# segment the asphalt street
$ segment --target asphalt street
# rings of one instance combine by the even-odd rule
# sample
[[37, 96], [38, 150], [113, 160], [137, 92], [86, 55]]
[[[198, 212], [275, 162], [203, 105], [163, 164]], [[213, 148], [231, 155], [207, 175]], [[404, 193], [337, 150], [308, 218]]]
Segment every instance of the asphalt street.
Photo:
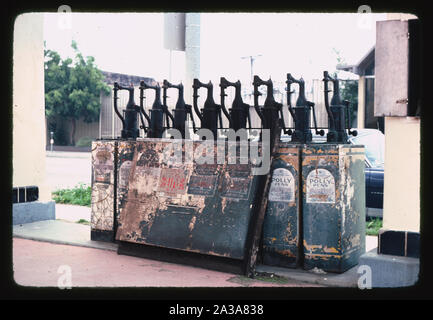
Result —
[[80, 183], [91, 184], [91, 156], [90, 152], [61, 152], [55, 151], [53, 152], [47, 151], [46, 162], [46, 180], [52, 191], [57, 189], [72, 188]]

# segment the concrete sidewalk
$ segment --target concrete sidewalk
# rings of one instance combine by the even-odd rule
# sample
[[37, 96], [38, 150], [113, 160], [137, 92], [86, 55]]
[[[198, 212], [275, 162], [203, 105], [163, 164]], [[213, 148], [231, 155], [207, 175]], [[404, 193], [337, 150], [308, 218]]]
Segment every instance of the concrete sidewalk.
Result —
[[[108, 269], [112, 265], [117, 265], [119, 261], [125, 261], [125, 256], [117, 255], [117, 244], [90, 240], [90, 225], [75, 222], [81, 219], [90, 221], [90, 208], [86, 207], [56, 204], [56, 220], [48, 220], [13, 226], [14, 245], [14, 269], [20, 265], [18, 260], [25, 264], [30, 262], [21, 261], [21, 255], [16, 250], [27, 252], [26, 246], [36, 247], [40, 249], [28, 251], [35, 263], [40, 260], [44, 261], [48, 259], [41, 254], [50, 248], [46, 245], [38, 243], [24, 244], [22, 239], [41, 241], [49, 243], [54, 251], [59, 249], [53, 244], [74, 246], [81, 249], [83, 255], [88, 259], [89, 255], [102, 255], [106, 261], [105, 265]], [[137, 263], [137, 259], [150, 265], [155, 264], [164, 265], [163, 269], [172, 270], [176, 275], [178, 267], [190, 274], [183, 276], [189, 278], [198, 273], [203, 273], [204, 279], [208, 280], [204, 283], [200, 282], [200, 286], [232, 286], [233, 282], [243, 286], [306, 286], [357, 287], [358, 279], [357, 266], [342, 274], [327, 273], [321, 270], [306, 271], [301, 269], [290, 269], [261, 265], [256, 265], [256, 270], [261, 276], [271, 281], [261, 281], [257, 284], [255, 280], [226, 273], [226, 280], [231, 279], [228, 283], [210, 282], [211, 276], [215, 271], [132, 257], [127, 258], [131, 258], [132, 270]], [[97, 285], [122, 286], [132, 285], [129, 279], [123, 285], [121, 279], [105, 282], [101, 279]], [[377, 237], [366, 236], [366, 251], [374, 250], [377, 246]], [[136, 283], [137, 286], [144, 285], [157, 286], [168, 284], [164, 281], [160, 280], [153, 282], [144, 279]], [[80, 249], [63, 249], [63, 252], [75, 250], [78, 259], [75, 263], [79, 264]], [[93, 249], [103, 249], [105, 253], [95, 251], [87, 252], [89, 248]], [[26, 278], [25, 273], [16, 272], [22, 277]], [[89, 269], [94, 267], [86, 262]], [[210, 279], [204, 275], [209, 272]], [[113, 276], [119, 273], [113, 272]], [[189, 286], [186, 282], [183, 286]], [[87, 272], [80, 269], [80, 272]], [[83, 274], [83, 279], [87, 277]], [[129, 269], [125, 267], [124, 271]], [[28, 279], [23, 282], [32, 280]]]
[[74, 158], [91, 159], [91, 152], [83, 152], [63, 151], [51, 151], [47, 150], [46, 152], [46, 156], [48, 157], [67, 158]]

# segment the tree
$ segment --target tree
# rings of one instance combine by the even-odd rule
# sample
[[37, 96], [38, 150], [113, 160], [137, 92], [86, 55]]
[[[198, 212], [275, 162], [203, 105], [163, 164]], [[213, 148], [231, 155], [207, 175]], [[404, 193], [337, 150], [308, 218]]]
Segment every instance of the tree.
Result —
[[[341, 86], [340, 92], [342, 100], [348, 100], [350, 103], [350, 118], [353, 122], [357, 115], [358, 105], [358, 80], [344, 80], [339, 83], [343, 84]], [[352, 122], [350, 125], [352, 126]]]
[[85, 57], [79, 52], [76, 41], [72, 41], [71, 45], [75, 52], [75, 60], [69, 58], [62, 60], [59, 54], [54, 51], [45, 49], [45, 107], [46, 115], [49, 120], [59, 116], [70, 120], [72, 124], [72, 128], [69, 139], [71, 145], [75, 145], [74, 137], [75, 135], [76, 121], [81, 118], [86, 123], [94, 122], [98, 119], [100, 110], [100, 96], [101, 92], [108, 95], [110, 91], [110, 87], [103, 82], [103, 76], [100, 70], [94, 64], [95, 60], [94, 57]]
[[[357, 115], [358, 105], [358, 80], [340, 80], [340, 95], [342, 100], [348, 100], [350, 103], [350, 119], [353, 121]], [[336, 54], [337, 64], [341, 65], [346, 63], [345, 59], [341, 57], [340, 51], [334, 48], [333, 49], [334, 53]], [[339, 70], [334, 72], [334, 77], [338, 76]]]

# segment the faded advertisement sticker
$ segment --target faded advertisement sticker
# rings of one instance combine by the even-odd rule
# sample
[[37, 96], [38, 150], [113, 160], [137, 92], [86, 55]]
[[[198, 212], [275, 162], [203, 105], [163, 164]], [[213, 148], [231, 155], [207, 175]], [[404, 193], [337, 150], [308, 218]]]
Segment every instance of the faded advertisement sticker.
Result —
[[271, 184], [269, 192], [268, 201], [288, 202], [295, 202], [295, 186], [293, 174], [289, 170], [282, 168], [276, 168], [273, 172]]
[[242, 178], [230, 177], [226, 177], [223, 181], [223, 190], [221, 194], [222, 197], [232, 198], [242, 200], [247, 200], [249, 195], [251, 183], [252, 178]]
[[94, 182], [100, 183], [104, 183], [111, 184], [111, 175], [113, 172], [113, 167], [112, 146], [109, 144], [105, 145], [98, 145], [96, 151], [92, 154], [93, 158], [94, 178]]
[[132, 161], [127, 160], [121, 164], [121, 166], [119, 170], [119, 188], [122, 188], [126, 189], [128, 185], [128, 182], [130, 170], [132, 163]]
[[175, 196], [179, 194], [184, 194], [186, 190], [187, 176], [186, 170], [181, 169], [177, 169], [165, 168], [161, 170], [158, 191], [162, 193], [162, 195], [169, 196]]
[[331, 173], [328, 170], [319, 168], [311, 171], [307, 176], [306, 187], [306, 203], [335, 203], [335, 180]]
[[188, 194], [201, 195], [206, 196], [210, 196], [214, 195], [215, 190], [217, 181], [217, 176], [215, 175], [192, 175], [189, 182], [188, 189]]
[[161, 172], [161, 168], [148, 167], [138, 166], [137, 164], [135, 172], [135, 179], [140, 182], [136, 185], [138, 193], [143, 194], [149, 195], [157, 190]]

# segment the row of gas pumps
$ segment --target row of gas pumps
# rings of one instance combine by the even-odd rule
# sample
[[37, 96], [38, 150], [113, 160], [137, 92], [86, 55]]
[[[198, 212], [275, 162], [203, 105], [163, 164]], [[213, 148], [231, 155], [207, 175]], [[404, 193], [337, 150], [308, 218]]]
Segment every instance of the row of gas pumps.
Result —
[[[179, 130], [185, 139], [185, 124], [188, 119], [192, 122], [194, 132], [201, 128], [209, 129], [217, 138], [217, 129], [224, 129], [223, 125], [222, 114], [228, 119], [230, 128], [236, 131], [242, 129], [251, 128], [250, 106], [242, 101], [240, 81], [232, 82], [221, 76], [220, 83], [220, 104], [215, 103], [213, 96], [213, 85], [211, 81], [204, 83], [197, 79], [193, 80], [193, 105], [195, 113], [202, 125], [198, 129], [195, 123], [191, 105], [186, 104], [184, 98], [184, 88], [182, 83], [175, 85], [164, 79], [162, 86], [146, 84], [143, 80], [140, 84], [140, 102], [137, 106], [134, 100], [134, 86], [124, 86], [114, 83], [114, 109], [122, 123], [121, 139], [135, 139], [141, 136], [138, 128], [143, 129], [145, 138], [162, 138], [165, 129], [171, 128]], [[312, 134], [310, 129], [311, 113], [313, 117], [316, 134], [324, 135], [324, 130], [318, 130], [314, 110], [314, 103], [307, 100], [305, 96], [305, 84], [302, 78], [297, 80], [291, 74], [287, 74], [287, 101], [288, 109], [295, 123], [292, 142], [307, 143], [312, 141]], [[349, 100], [341, 101], [339, 91], [339, 80], [331, 78], [326, 70], [324, 74], [325, 98], [325, 105], [329, 121], [327, 142], [338, 143], [347, 143], [348, 135], [356, 135], [356, 131], [351, 130], [350, 123]], [[273, 96], [273, 84], [271, 80], [265, 81], [254, 75], [254, 107], [262, 123], [262, 128], [270, 129], [278, 117], [284, 132], [292, 136], [292, 130], [285, 126], [281, 103], [276, 102]], [[119, 90], [129, 91], [129, 100], [122, 115], [119, 111], [117, 103]], [[178, 90], [178, 98], [174, 109], [170, 113], [167, 103], [167, 91], [170, 87]], [[151, 109], [146, 112], [144, 108], [144, 92], [147, 88], [155, 91], [155, 97]], [[232, 106], [228, 111], [225, 105], [225, 90], [229, 87], [235, 87], [235, 94]], [[198, 108], [199, 88], [207, 88], [207, 96], [202, 109]], [[294, 92], [290, 90], [292, 84], [299, 84], [299, 95], [293, 108], [291, 104], [291, 96]], [[259, 106], [259, 98], [262, 94], [259, 90], [260, 86], [267, 86], [267, 95], [263, 106]], [[328, 82], [333, 82], [333, 90], [328, 90]], [[334, 91], [330, 102], [328, 92]], [[161, 102], [161, 88], [163, 93]]]
[[[134, 88], [114, 83], [114, 110], [122, 122], [121, 138], [95, 140], [92, 145], [92, 207], [91, 236], [92, 240], [113, 241], [119, 244], [118, 253], [184, 263], [253, 276], [256, 262], [288, 268], [319, 268], [325, 271], [342, 272], [357, 264], [358, 258], [365, 250], [365, 201], [364, 146], [349, 144], [348, 136], [357, 134], [350, 128], [349, 103], [340, 99], [338, 79], [330, 77], [325, 70], [323, 79], [326, 111], [328, 115], [326, 142], [314, 142], [313, 134], [324, 136], [325, 131], [317, 127], [314, 103], [305, 98], [305, 82], [287, 73], [287, 108], [295, 126], [289, 129], [284, 120], [283, 105], [275, 101], [272, 79], [265, 81], [256, 75], [253, 80], [254, 108], [242, 101], [240, 81], [230, 82], [223, 76], [220, 80], [220, 104], [214, 102], [212, 82], [203, 83], [198, 79], [193, 80], [193, 106], [185, 104], [183, 84], [175, 85], [164, 79], [162, 87], [140, 83], [140, 101], [138, 106], [134, 100]], [[219, 129], [260, 129], [259, 139], [225, 139], [218, 135]], [[117, 104], [119, 90], [129, 90], [129, 101], [121, 114]], [[170, 111], [167, 105], [167, 89], [178, 89], [178, 98], [174, 109]], [[144, 108], [144, 92], [148, 89], [155, 90], [155, 98], [151, 108], [147, 113]], [[236, 88], [231, 108], [225, 106], [226, 89], [230, 87]], [[251, 128], [251, 114], [253, 108], [261, 122], [261, 128]], [[175, 139], [164, 138], [165, 129], [176, 129], [182, 135]], [[201, 87], [207, 89], [207, 96], [202, 109], [197, 104]], [[295, 105], [291, 103], [292, 85], [299, 85], [299, 93]], [[266, 96], [263, 105], [259, 104], [260, 86], [266, 86]], [[270, 168], [261, 174], [254, 174], [254, 170], [263, 165], [267, 160]], [[214, 139], [202, 138], [200, 129], [206, 129]], [[209, 156], [208, 161], [196, 160], [196, 154]], [[333, 95], [329, 102], [329, 82], [333, 83]], [[178, 158], [174, 157], [173, 144], [178, 147]], [[290, 141], [281, 138], [281, 132], [291, 137]], [[223, 127], [223, 115], [228, 121], [228, 127]], [[192, 134], [198, 134], [202, 139], [192, 139]], [[195, 123], [194, 111], [201, 125]], [[311, 128], [311, 115], [315, 124]], [[140, 138], [140, 128], [145, 134]], [[258, 157], [250, 157], [255, 151]]]

